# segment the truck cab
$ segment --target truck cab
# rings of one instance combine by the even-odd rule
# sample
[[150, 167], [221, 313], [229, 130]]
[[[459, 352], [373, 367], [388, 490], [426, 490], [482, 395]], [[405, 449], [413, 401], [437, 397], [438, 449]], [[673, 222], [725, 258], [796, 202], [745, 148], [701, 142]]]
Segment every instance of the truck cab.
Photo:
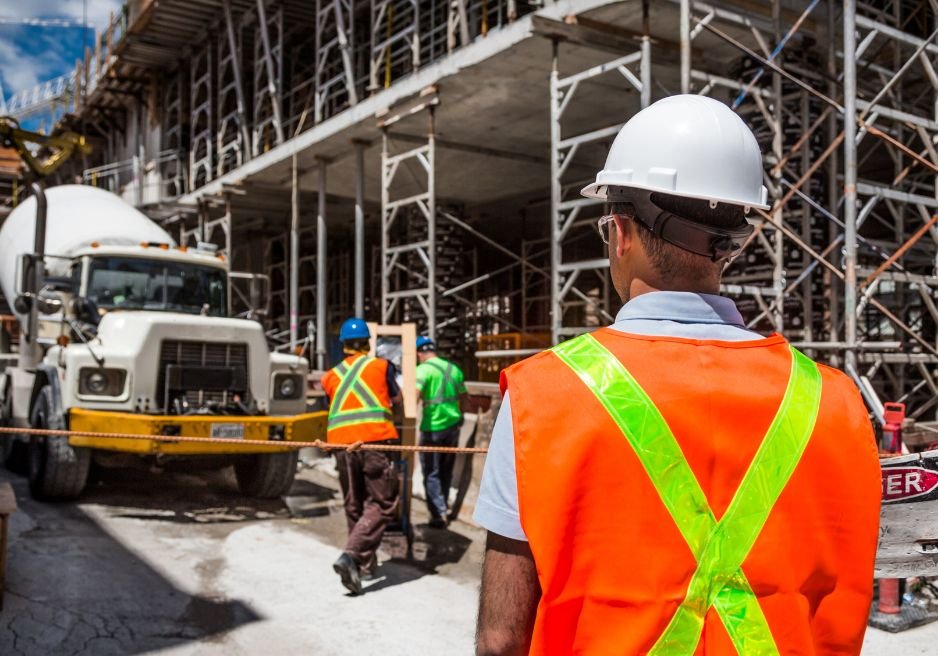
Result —
[[[8, 445], [3, 454], [8, 461], [24, 460], [34, 495], [44, 498], [70, 498], [81, 494], [92, 457], [108, 462], [107, 453], [124, 453], [159, 460], [196, 457], [233, 465], [241, 492], [256, 497], [274, 497], [285, 493], [292, 483], [298, 455], [284, 443], [325, 437], [325, 413], [305, 413], [308, 362], [296, 354], [271, 352], [259, 322], [231, 316], [231, 290], [228, 260], [206, 245], [199, 248], [178, 247], [169, 237], [156, 241], [151, 236], [131, 245], [124, 239], [83, 240], [40, 256], [19, 250], [12, 296], [21, 335], [18, 347], [0, 355], [0, 420], [8, 425], [38, 428], [66, 428], [84, 434], [65, 437], [25, 436]], [[49, 190], [49, 233], [56, 228], [54, 218], [55, 188]], [[127, 438], [91, 436], [87, 433], [135, 435]], [[166, 437], [198, 437], [206, 441], [174, 441]], [[12, 227], [8, 220], [0, 233], [0, 249], [4, 244], [4, 233]], [[96, 189], [80, 188], [80, 194], [108, 194]], [[40, 282], [29, 288], [38, 267]], [[269, 444], [238, 444], [241, 439]]]

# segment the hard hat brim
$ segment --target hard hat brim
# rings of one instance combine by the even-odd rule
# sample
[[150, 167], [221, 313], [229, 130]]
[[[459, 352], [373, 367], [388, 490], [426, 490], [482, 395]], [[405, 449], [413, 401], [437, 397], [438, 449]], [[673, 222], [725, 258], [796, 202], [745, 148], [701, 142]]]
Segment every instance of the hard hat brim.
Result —
[[671, 189], [662, 189], [653, 185], [645, 185], [633, 183], [618, 185], [611, 184], [607, 182], [593, 182], [582, 189], [580, 193], [584, 197], [604, 201], [608, 201], [608, 187], [612, 186], [661, 193], [676, 196], [708, 201], [712, 201], [745, 207], [756, 208], [766, 210], [770, 209], [770, 204], [747, 202], [734, 199], [686, 193], [677, 193]]

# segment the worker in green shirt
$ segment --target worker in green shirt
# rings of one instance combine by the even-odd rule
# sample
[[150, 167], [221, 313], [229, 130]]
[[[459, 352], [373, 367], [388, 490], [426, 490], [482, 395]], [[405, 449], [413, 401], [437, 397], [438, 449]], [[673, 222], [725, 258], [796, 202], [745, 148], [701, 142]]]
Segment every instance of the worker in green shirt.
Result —
[[[416, 371], [416, 383], [419, 390], [423, 406], [422, 420], [420, 426], [420, 445], [452, 447], [457, 446], [460, 428], [463, 422], [463, 408], [466, 392], [463, 373], [458, 366], [438, 356], [432, 339], [422, 335], [416, 342], [419, 364]], [[430, 528], [445, 528], [451, 518], [448, 514], [448, 499], [455, 459], [455, 454], [430, 453], [421, 452], [420, 457], [427, 503], [431, 518], [429, 524]]]

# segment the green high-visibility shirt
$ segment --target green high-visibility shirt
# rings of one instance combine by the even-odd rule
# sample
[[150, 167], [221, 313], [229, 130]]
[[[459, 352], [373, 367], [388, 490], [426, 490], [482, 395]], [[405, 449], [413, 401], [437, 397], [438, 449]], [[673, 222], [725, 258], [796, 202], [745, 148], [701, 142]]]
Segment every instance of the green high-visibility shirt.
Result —
[[464, 374], [458, 366], [440, 357], [434, 357], [417, 366], [416, 381], [423, 403], [423, 415], [419, 430], [430, 432], [445, 430], [459, 423], [462, 418], [459, 400], [460, 395], [466, 393], [464, 382]]

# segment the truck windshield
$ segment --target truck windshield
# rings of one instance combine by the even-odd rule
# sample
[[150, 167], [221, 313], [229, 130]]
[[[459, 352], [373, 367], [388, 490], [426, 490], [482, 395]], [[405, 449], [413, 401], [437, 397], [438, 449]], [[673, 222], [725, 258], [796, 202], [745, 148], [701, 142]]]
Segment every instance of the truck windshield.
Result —
[[92, 259], [87, 295], [99, 308], [107, 310], [145, 310], [168, 311], [215, 316], [225, 316], [227, 312], [227, 285], [225, 272], [217, 268], [160, 260], [124, 257], [97, 257]]

